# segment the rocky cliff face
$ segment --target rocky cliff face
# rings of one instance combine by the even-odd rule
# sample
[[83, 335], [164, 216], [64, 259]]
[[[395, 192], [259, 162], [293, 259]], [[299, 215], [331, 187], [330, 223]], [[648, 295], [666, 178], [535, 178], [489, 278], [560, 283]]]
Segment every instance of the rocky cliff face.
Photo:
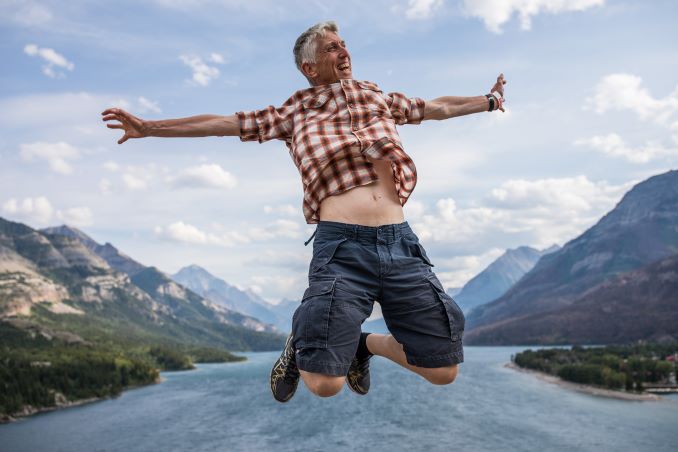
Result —
[[[239, 348], [249, 348], [248, 343], [276, 344], [276, 336], [256, 337], [254, 331], [268, 332], [274, 329], [258, 320], [224, 308], [220, 308], [176, 283], [153, 267], [144, 267], [120, 253], [111, 245], [101, 246], [80, 231], [65, 226], [37, 231], [27, 226], [0, 218], [0, 321], [21, 318], [34, 327], [58, 324], [62, 329], [77, 328], [97, 334], [97, 324], [110, 335], [115, 328], [132, 328], [139, 334], [166, 335], [193, 341], [200, 340], [212, 345], [229, 343], [228, 334], [235, 334]], [[90, 324], [80, 322], [70, 315], [85, 316]], [[134, 276], [116, 269], [113, 265], [130, 270]], [[218, 325], [228, 325], [230, 329], [226, 332]]]
[[58, 236], [62, 236], [74, 238], [88, 249], [108, 263], [109, 267], [132, 276], [142, 270], [146, 267], [120, 251], [108, 242], [103, 245], [101, 245], [78, 229], [63, 225], [62, 226], [46, 228], [39, 231], [43, 233]]
[[[635, 270], [678, 253], [678, 171], [671, 171], [651, 178], [637, 185], [625, 195], [615, 208], [582, 235], [569, 242], [560, 250], [542, 257], [532, 270], [497, 300], [477, 308], [467, 316], [467, 337], [481, 341], [481, 331], [489, 331], [490, 325], [498, 326], [526, 316], [553, 311], [569, 306], [587, 291], [623, 272]], [[478, 333], [470, 334], [473, 329], [478, 329]]]

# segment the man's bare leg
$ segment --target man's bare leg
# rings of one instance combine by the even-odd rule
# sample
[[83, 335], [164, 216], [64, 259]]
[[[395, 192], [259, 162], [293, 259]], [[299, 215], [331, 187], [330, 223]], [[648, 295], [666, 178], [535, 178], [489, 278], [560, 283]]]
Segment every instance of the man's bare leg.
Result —
[[[433, 384], [444, 385], [452, 383], [456, 378], [458, 371], [458, 365], [454, 365], [440, 368], [424, 368], [411, 365], [407, 363], [406, 357], [401, 344], [398, 343], [392, 335], [385, 335], [373, 333], [367, 336], [367, 346], [370, 352], [376, 355], [382, 356], [391, 360], [413, 372], [421, 376]], [[321, 397], [330, 397], [339, 393], [344, 385], [346, 378], [342, 376], [333, 376], [300, 370], [300, 373], [306, 387], [314, 394]]]
[[372, 333], [367, 336], [367, 347], [371, 353], [387, 358], [421, 376], [433, 384], [444, 385], [452, 383], [456, 378], [458, 371], [458, 364], [440, 368], [425, 368], [414, 366], [408, 363], [402, 345], [396, 341], [392, 335], [385, 335]]

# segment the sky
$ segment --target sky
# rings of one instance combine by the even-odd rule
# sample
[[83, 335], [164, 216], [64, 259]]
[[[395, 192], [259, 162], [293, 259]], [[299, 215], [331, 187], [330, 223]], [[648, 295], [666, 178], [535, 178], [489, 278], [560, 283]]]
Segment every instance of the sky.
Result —
[[435, 265], [434, 270], [447, 289], [461, 286], [509, 248], [527, 245], [541, 249], [576, 238], [615, 206], [627, 191], [640, 181], [678, 166], [678, 2], [634, 0], [425, 0], [375, 1], [174, 0], [95, 2], [74, 0], [67, 2], [0, 0], [0, 217], [38, 228], [66, 224], [78, 228], [100, 243], [109, 242], [136, 260], [170, 274], [195, 263], [231, 284], [251, 290], [271, 302], [300, 298], [306, 286], [312, 247], [303, 245], [316, 228], [302, 217], [302, 182], [283, 142], [243, 143], [236, 137], [132, 140], [117, 146], [121, 131], [106, 129], [99, 112], [117, 105], [144, 119], [178, 118], [206, 113], [226, 115], [282, 104], [292, 93], [309, 85], [293, 64], [292, 47], [298, 35], [317, 22], [335, 19], [351, 54], [355, 79], [375, 81], [386, 92], [396, 91], [427, 100], [442, 96], [476, 96], [488, 93], [499, 73], [505, 73], [505, 113], [492, 112], [398, 127], [405, 149], [417, 165], [418, 184], [404, 208], [406, 217]]

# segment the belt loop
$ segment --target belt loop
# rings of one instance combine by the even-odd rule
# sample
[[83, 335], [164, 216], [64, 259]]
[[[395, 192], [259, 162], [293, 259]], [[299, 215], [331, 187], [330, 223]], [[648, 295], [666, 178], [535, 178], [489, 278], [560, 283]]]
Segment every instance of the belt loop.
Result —
[[311, 236], [304, 244], [306, 247], [308, 244], [313, 238], [316, 234], [317, 230], [317, 226], [316, 228]]

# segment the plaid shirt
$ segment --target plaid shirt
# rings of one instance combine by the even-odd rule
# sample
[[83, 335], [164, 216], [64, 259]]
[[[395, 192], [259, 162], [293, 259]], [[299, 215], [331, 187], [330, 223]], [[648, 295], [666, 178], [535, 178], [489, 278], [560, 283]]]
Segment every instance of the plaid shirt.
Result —
[[424, 101], [419, 98], [408, 98], [400, 93], [384, 94], [375, 83], [345, 79], [333, 84], [317, 86], [298, 91], [278, 108], [271, 106], [261, 110], [237, 113], [240, 125], [240, 139], [244, 141], [280, 139], [285, 141], [291, 156], [300, 173], [304, 189], [303, 212], [308, 224], [319, 223], [319, 204], [327, 197], [344, 192], [354, 187], [368, 184], [379, 179], [372, 163], [367, 160], [366, 155], [374, 159], [390, 160], [401, 205], [405, 204], [416, 184], [417, 177], [415, 164], [404, 151], [395, 125], [421, 123], [424, 113]]

